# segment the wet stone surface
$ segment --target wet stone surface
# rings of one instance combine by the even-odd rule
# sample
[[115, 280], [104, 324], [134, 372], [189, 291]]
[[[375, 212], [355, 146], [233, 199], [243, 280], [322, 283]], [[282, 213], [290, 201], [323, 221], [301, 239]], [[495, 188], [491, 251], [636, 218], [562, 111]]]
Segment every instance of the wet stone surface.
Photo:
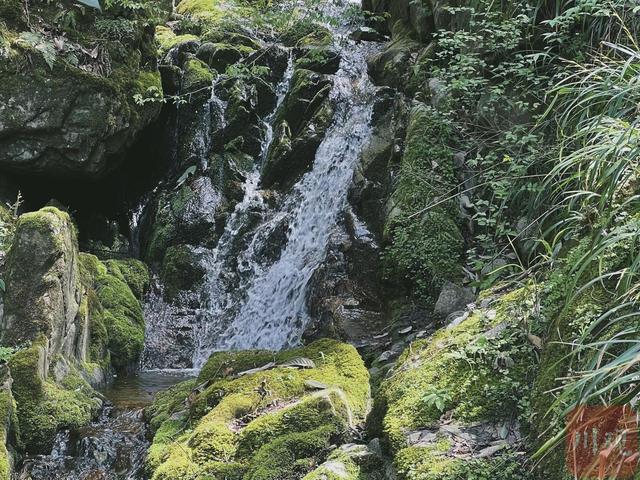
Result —
[[155, 394], [189, 377], [192, 373], [188, 371], [156, 371], [140, 372], [134, 375], [118, 378], [104, 391], [107, 402], [97, 419], [89, 425], [75, 432], [62, 431], [57, 434], [52, 452], [48, 455], [40, 455], [29, 457], [25, 460], [17, 476], [18, 480], [144, 480], [144, 461], [149, 444], [146, 426], [143, 417], [143, 408], [151, 402]]

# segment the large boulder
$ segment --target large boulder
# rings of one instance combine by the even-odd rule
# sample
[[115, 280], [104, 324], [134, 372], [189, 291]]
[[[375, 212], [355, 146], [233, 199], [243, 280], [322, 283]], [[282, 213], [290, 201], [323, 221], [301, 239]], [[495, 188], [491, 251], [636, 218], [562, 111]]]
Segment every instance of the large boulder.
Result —
[[0, 340], [3, 344], [16, 346], [34, 341], [43, 333], [49, 340], [50, 355], [60, 354], [70, 358], [85, 359], [86, 353], [83, 349], [88, 333], [86, 326], [79, 330], [77, 326], [87, 322], [79, 321], [82, 296], [80, 285], [78, 249], [75, 228], [68, 214], [52, 207], [21, 216], [17, 224], [15, 238], [7, 262], [5, 313], [1, 327]]
[[277, 353], [265, 351], [221, 352], [213, 354], [196, 379], [179, 385], [159, 396], [147, 412], [155, 435], [147, 461], [153, 480], [184, 480], [194, 478], [243, 478], [249, 480], [281, 480], [287, 478], [301, 478], [325, 460], [333, 445], [348, 442], [350, 429], [365, 420], [369, 398], [368, 374], [356, 350], [351, 346], [331, 340], [323, 340], [300, 349]]
[[103, 176], [118, 165], [121, 152], [132, 143], [138, 133], [153, 121], [160, 112], [160, 102], [146, 101], [162, 96], [160, 76], [155, 66], [155, 50], [153, 46], [153, 32], [145, 9], [121, 11], [118, 6], [109, 5], [99, 17], [89, 11], [82, 14], [77, 10], [66, 10], [63, 4], [40, 2], [19, 2], [8, 0], [5, 4], [16, 4], [15, 14], [7, 18], [6, 27], [0, 34], [0, 112], [0, 170], [62, 177], [70, 175], [94, 179]]
[[7, 261], [6, 277], [5, 313], [0, 326], [0, 343], [10, 353], [8, 361], [13, 381], [11, 388], [17, 404], [17, 413], [24, 442], [30, 452], [47, 452], [51, 447], [56, 432], [61, 428], [77, 428], [89, 422], [101, 405], [101, 399], [92, 387], [105, 382], [106, 375], [111, 369], [126, 370], [136, 363], [143, 347], [144, 325], [140, 300], [149, 283], [148, 272], [144, 265], [134, 260], [100, 262], [96, 257], [79, 253], [75, 228], [68, 214], [51, 206], [38, 211], [25, 214], [18, 219], [14, 237]]

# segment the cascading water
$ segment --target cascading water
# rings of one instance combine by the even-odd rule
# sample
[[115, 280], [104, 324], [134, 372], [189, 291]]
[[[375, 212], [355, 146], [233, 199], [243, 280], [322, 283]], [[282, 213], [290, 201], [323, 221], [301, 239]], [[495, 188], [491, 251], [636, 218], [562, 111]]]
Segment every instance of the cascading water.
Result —
[[[368, 80], [366, 59], [374, 47], [368, 44], [348, 41], [345, 30], [339, 28], [336, 32], [342, 55], [341, 66], [334, 79], [334, 86], [330, 96], [335, 108], [334, 122], [317, 151], [313, 168], [298, 183], [276, 211], [262, 213], [263, 221], [250, 232], [244, 232], [244, 248], [238, 251], [236, 235], [246, 227], [251, 208], [264, 209], [260, 197], [255, 190], [255, 177], [250, 178], [243, 202], [237, 207], [213, 256], [213, 263], [203, 289], [203, 306], [197, 327], [197, 346], [194, 355], [194, 367], [201, 367], [213, 350], [259, 348], [279, 349], [297, 343], [308, 321], [305, 302], [307, 283], [324, 258], [331, 230], [346, 204], [347, 193], [359, 155], [370, 136], [370, 120], [376, 88]], [[286, 226], [286, 245], [273, 263], [265, 262], [259, 253], [266, 242], [282, 225]], [[236, 263], [240, 281], [229, 282], [228, 266], [231, 258]], [[348, 2], [342, 6], [328, 5], [330, 15], [339, 18], [341, 9], [348, 7]]]

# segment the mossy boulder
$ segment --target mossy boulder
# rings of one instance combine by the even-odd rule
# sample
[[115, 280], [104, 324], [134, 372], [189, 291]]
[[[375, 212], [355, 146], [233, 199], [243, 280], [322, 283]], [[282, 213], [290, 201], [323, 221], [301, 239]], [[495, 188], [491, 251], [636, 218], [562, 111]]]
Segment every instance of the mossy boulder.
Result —
[[211, 72], [206, 64], [197, 58], [191, 58], [186, 61], [184, 65], [183, 81], [182, 86], [182, 92], [186, 94], [194, 92], [211, 87], [214, 77], [213, 73]]
[[153, 479], [222, 478], [280, 480], [301, 478], [323, 460], [330, 445], [347, 440], [349, 427], [363, 422], [368, 409], [369, 395], [368, 373], [354, 347], [331, 340], [322, 340], [303, 348], [277, 353], [264, 351], [222, 352], [212, 355], [196, 380], [176, 387], [158, 397], [147, 413], [156, 432], [148, 460]]
[[176, 34], [171, 28], [162, 25], [158, 25], [155, 30], [155, 38], [159, 46], [159, 50], [158, 53], [161, 58], [163, 56], [174, 47], [183, 43], [190, 42], [199, 42], [200, 38], [196, 35], [190, 34]]
[[87, 424], [101, 407], [101, 401], [91, 386], [83, 379], [78, 371], [74, 368], [67, 372], [59, 385], [50, 376], [47, 354], [47, 339], [42, 335], [28, 347], [17, 352], [9, 359], [9, 367], [14, 379], [12, 389], [17, 405], [17, 412], [22, 440], [28, 452], [37, 453], [48, 453], [52, 446], [56, 432], [61, 428], [75, 429]]
[[49, 340], [49, 350], [51, 355], [61, 354], [71, 358], [83, 359], [82, 344], [83, 332], [78, 329], [82, 313], [80, 309], [81, 300], [80, 277], [78, 267], [78, 251], [76, 230], [68, 214], [52, 207], [47, 207], [39, 211], [24, 214], [17, 221], [14, 240], [7, 259], [5, 313], [2, 322], [1, 340], [4, 346], [19, 346], [32, 341], [44, 334]]
[[[528, 426], [530, 387], [537, 371], [535, 347], [528, 338], [531, 325], [536, 322], [535, 309], [537, 289], [531, 286], [494, 298], [494, 305], [473, 311], [468, 317], [438, 331], [430, 338], [413, 343], [400, 358], [392, 373], [381, 385], [371, 422], [374, 433], [382, 433], [387, 448], [393, 456], [396, 470], [400, 479], [449, 480], [490, 472], [502, 479], [522, 478], [521, 462], [516, 455], [518, 443], [522, 440], [520, 431]], [[471, 447], [470, 455], [461, 457], [455, 453]], [[460, 438], [465, 438], [468, 447], [459, 447]], [[494, 451], [492, 447], [501, 443], [501, 447]]]
[[[13, 11], [3, 34], [8, 40], [6, 51], [0, 60], [0, 167], [6, 171], [63, 177], [70, 175], [94, 179], [102, 177], [115, 168], [124, 156], [118, 154], [132, 144], [138, 133], [153, 121], [160, 112], [160, 102], [136, 102], [136, 98], [157, 97], [162, 95], [160, 76], [156, 68], [152, 21], [146, 8], [116, 12], [118, 6], [108, 6], [98, 18], [91, 10], [83, 14], [60, 3], [32, 2], [13, 4], [7, 1], [0, 8]], [[30, 30], [30, 25], [39, 25], [38, 30]]]
[[110, 260], [105, 263], [100, 262], [94, 255], [81, 254], [80, 259], [87, 290], [87, 307], [90, 328], [89, 349], [89, 361], [101, 364], [107, 369], [111, 367], [121, 371], [135, 368], [142, 352], [144, 341], [145, 324], [140, 300], [150, 283], [147, 267], [139, 261], [131, 259], [121, 260]]
[[274, 139], [261, 170], [261, 183], [266, 189], [278, 185], [282, 190], [290, 187], [313, 163], [317, 149], [333, 119], [334, 110], [329, 95], [333, 84], [331, 78], [305, 69], [297, 69], [294, 74], [291, 88], [279, 109], [276, 116]]

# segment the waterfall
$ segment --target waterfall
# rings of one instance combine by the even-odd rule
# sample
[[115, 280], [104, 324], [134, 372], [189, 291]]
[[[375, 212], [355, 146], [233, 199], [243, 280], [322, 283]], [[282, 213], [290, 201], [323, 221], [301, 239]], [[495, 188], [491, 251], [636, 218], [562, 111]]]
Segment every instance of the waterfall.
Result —
[[[194, 367], [201, 367], [213, 351], [220, 350], [258, 348], [279, 349], [297, 344], [309, 320], [306, 308], [306, 291], [311, 276], [324, 259], [330, 234], [340, 214], [346, 206], [348, 189], [361, 152], [371, 134], [370, 121], [376, 90], [368, 79], [366, 59], [374, 47], [365, 43], [358, 44], [348, 40], [344, 30], [333, 28], [339, 39], [343, 63], [334, 77], [334, 86], [330, 95], [335, 111], [334, 120], [316, 154], [312, 169], [302, 177], [275, 211], [267, 211], [257, 189], [257, 174], [250, 175], [245, 184], [245, 196], [232, 215], [226, 230], [211, 258], [212, 262], [202, 293], [202, 306], [196, 328], [197, 344], [193, 359]], [[286, 224], [286, 244], [274, 262], [266, 262], [257, 254], [271, 235]], [[251, 231], [243, 233], [244, 239], [237, 238], [246, 228], [251, 212], [260, 212], [263, 221]], [[229, 264], [237, 266], [237, 279], [228, 273]], [[264, 155], [268, 148], [267, 144], [262, 150]]]

